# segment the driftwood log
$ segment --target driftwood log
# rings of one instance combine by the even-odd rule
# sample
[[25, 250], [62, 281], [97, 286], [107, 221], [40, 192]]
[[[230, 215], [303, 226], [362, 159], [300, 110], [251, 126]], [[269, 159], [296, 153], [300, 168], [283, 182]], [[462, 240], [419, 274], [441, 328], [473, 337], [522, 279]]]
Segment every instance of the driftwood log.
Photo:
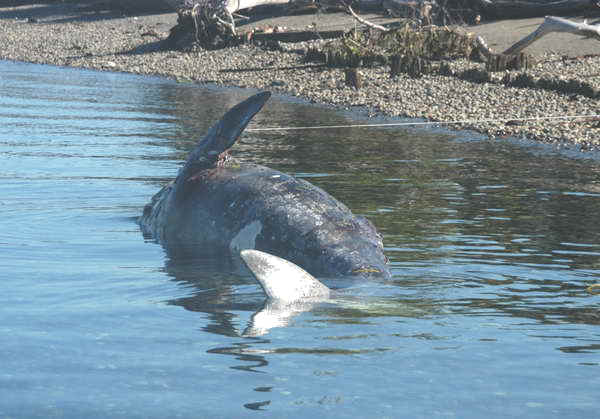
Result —
[[522, 51], [537, 40], [546, 35], [553, 32], [557, 32], [570, 33], [586, 37], [594, 37], [600, 40], [600, 25], [591, 25], [584, 21], [580, 23], [571, 21], [563, 18], [552, 16], [546, 16], [542, 24], [532, 33], [517, 42], [501, 53], [496, 53], [488, 47], [483, 38], [479, 37], [476, 40], [479, 45], [479, 49], [485, 57], [487, 71], [497, 71], [526, 69], [533, 66], [536, 61], [534, 57]]
[[548, 15], [554, 15], [571, 14], [577, 12], [598, 8], [598, 0], [562, 0], [546, 3], [531, 1], [509, 0], [476, 0], [482, 14], [489, 19], [514, 19], [536, 17], [540, 17]]
[[[239, 36], [236, 29], [236, 19], [238, 11], [259, 6], [267, 6], [306, 2], [307, 0], [238, 0], [203, 0], [197, 1], [187, 0], [178, 11], [178, 24], [173, 28], [165, 44], [168, 48], [188, 49], [192, 46], [199, 46], [206, 49], [220, 48], [254, 38], [256, 40], [274, 38], [273, 41], [284, 41], [295, 42], [316, 37], [335, 37], [340, 35], [338, 30], [331, 34], [300, 34], [292, 32], [281, 32], [276, 30], [271, 34], [250, 33]], [[481, 38], [477, 39], [478, 48], [486, 58], [488, 71], [498, 71], [506, 68], [511, 69], [527, 68], [534, 61], [520, 52], [541, 37], [552, 32], [567, 32], [589, 37], [600, 37], [600, 25], [591, 25], [586, 22], [578, 23], [557, 17], [547, 16], [543, 24], [532, 33], [515, 44], [501, 54], [494, 53]], [[583, 8], [598, 7], [597, 0], [562, 0], [551, 3], [533, 3], [516, 0], [472, 0], [486, 7], [496, 7], [502, 5], [502, 11], [518, 9], [523, 12], [519, 16], [527, 15], [527, 7], [533, 7], [538, 11], [543, 10], [571, 11]], [[436, 1], [415, 0], [381, 0], [384, 5], [391, 1], [410, 5], [418, 9], [421, 24], [431, 22], [431, 5], [437, 5]], [[318, 3], [333, 2], [341, 6], [361, 24], [382, 32], [387, 32], [389, 28], [369, 22], [358, 15], [352, 8], [349, 1], [339, 0], [310, 0]], [[380, 0], [361, 0], [371, 2]], [[304, 39], [294, 39], [299, 36]]]
[[523, 53], [518, 53], [514, 54], [493, 54], [486, 58], [486, 70], [492, 72], [497, 72], [507, 70], [524, 70], [533, 66], [537, 62], [533, 56]]
[[546, 35], [553, 32], [557, 32], [570, 33], [587, 37], [594, 37], [600, 40], [600, 25], [590, 25], [585, 21], [580, 23], [571, 21], [563, 18], [552, 16], [546, 16], [542, 24], [532, 33], [517, 42], [500, 54], [496, 54], [488, 48], [487, 52], [486, 69], [489, 71], [502, 71], [506, 69], [526, 69], [535, 64], [535, 59], [530, 55], [523, 53], [523, 50], [537, 40]]
[[238, 41], [236, 30], [236, 24], [235, 17], [245, 18], [237, 14], [238, 11], [259, 6], [283, 4], [288, 4], [290, 0], [202, 0], [200, 1], [186, 1], [184, 5], [177, 10], [178, 16], [178, 21], [176, 26], [172, 28], [169, 36], [165, 42], [165, 47], [177, 49], [188, 49], [194, 46], [199, 46], [206, 49], [215, 49], [224, 47]]
[[586, 37], [594, 37], [600, 40], [600, 25], [589, 25], [586, 21], [579, 23], [562, 18], [553, 16], [546, 16], [544, 22], [532, 33], [519, 41], [502, 53], [508, 55], [513, 55], [517, 54], [537, 40], [549, 33], [556, 32], [565, 32], [583, 36]]

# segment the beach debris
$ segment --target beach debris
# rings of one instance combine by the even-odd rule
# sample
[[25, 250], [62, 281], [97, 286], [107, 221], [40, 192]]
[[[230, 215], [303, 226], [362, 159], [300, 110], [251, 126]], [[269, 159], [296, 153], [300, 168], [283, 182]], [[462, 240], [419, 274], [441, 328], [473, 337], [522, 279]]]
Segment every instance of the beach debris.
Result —
[[[316, 60], [321, 61], [332, 67], [351, 67], [373, 65], [386, 65], [395, 60], [394, 68], [412, 67], [413, 57], [422, 60], [440, 60], [444, 58], [460, 58], [470, 57], [479, 46], [474, 35], [459, 27], [437, 26], [428, 26], [417, 28], [408, 23], [403, 26], [382, 31], [370, 29], [362, 31], [358, 30], [351, 31], [340, 38], [329, 42], [320, 48], [320, 51], [310, 51], [307, 55]], [[428, 67], [421, 62], [420, 67]], [[400, 57], [410, 57], [405, 59]]]
[[560, 17], [552, 16], [546, 16], [544, 21], [536, 30], [507, 49], [503, 54], [508, 55], [513, 55], [517, 54], [537, 40], [549, 33], [556, 32], [565, 32], [583, 36], [586, 37], [593, 37], [600, 40], [600, 24], [592, 25], [589, 24], [585, 21], [580, 23], [571, 21]]
[[[304, 53], [306, 61], [319, 61], [330, 67], [345, 67], [344, 83], [358, 89], [361, 84], [356, 68], [363, 66], [389, 65], [391, 78], [403, 73], [415, 78], [430, 73], [463, 78], [482, 83], [492, 80], [490, 73], [514, 70], [524, 71], [535, 66], [539, 59], [524, 51], [526, 47], [550, 32], [566, 32], [600, 39], [600, 25], [574, 22], [560, 17], [547, 16], [542, 24], [532, 33], [501, 53], [491, 49], [483, 38], [467, 31], [459, 24], [445, 24], [450, 21], [456, 22], [463, 18], [479, 24], [488, 14], [490, 0], [474, 0], [467, 4], [464, 0], [362, 0], [353, 3], [349, 0], [245, 0], [185, 0], [178, 12], [178, 23], [171, 31], [164, 44], [168, 48], [186, 50], [197, 48], [217, 49], [249, 42], [274, 50], [282, 49], [279, 42], [296, 42], [333, 39], [333, 41], [308, 48]], [[357, 24], [353, 30], [333, 29], [319, 30], [316, 23], [302, 30], [296, 30], [281, 26], [261, 26], [239, 34], [235, 22], [248, 17], [237, 14], [242, 9], [247, 14], [255, 13], [251, 9], [258, 6], [279, 6], [279, 11], [311, 6], [318, 12], [328, 9], [344, 10], [356, 20]], [[407, 16], [385, 24], [374, 23], [354, 11], [354, 4], [363, 5], [365, 1], [370, 7], [377, 3], [391, 14]], [[485, 63], [485, 68], [472, 72], [454, 73], [447, 61], [462, 58]], [[576, 8], [583, 4], [581, 0], [562, 0], [550, 4], [558, 10], [569, 4]], [[529, 3], [521, 1], [493, 0], [498, 4], [511, 4], [515, 7]], [[509, 76], [503, 81], [506, 86], [522, 83], [522, 79]], [[590, 91], [585, 87], [575, 89], [589, 97], [596, 97], [596, 90]], [[552, 90], [563, 90], [564, 85], [547, 85]], [[540, 85], [540, 80], [535, 80], [527, 85]], [[461, 9], [460, 5], [472, 7]], [[473, 4], [481, 6], [478, 10]], [[462, 12], [462, 17], [456, 15]]]
[[235, 18], [247, 20], [247, 17], [237, 14], [239, 10], [248, 9], [259, 6], [283, 4], [287, 4], [289, 0], [204, 0], [198, 1], [186, 0], [181, 8], [177, 9], [178, 19], [177, 25], [172, 28], [169, 36], [165, 42], [166, 47], [177, 49], [189, 49], [197, 46], [206, 49], [217, 49], [241, 42], [237, 34]]
[[352, 68], [347, 68], [345, 71], [345, 84], [348, 86], [356, 88], [357, 90], [361, 88], [362, 86], [362, 76], [358, 69], [354, 67]]

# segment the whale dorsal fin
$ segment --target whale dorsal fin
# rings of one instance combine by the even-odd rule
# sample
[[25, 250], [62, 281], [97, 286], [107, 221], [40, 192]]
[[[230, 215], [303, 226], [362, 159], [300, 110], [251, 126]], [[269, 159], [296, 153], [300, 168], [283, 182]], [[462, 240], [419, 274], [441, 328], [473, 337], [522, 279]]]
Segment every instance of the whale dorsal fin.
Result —
[[325, 299], [330, 297], [330, 289], [300, 267], [282, 258], [260, 251], [252, 249], [242, 250], [240, 254], [245, 263], [252, 272], [269, 299], [290, 302], [305, 299]]
[[251, 120], [262, 108], [267, 101], [271, 97], [271, 92], [261, 92], [250, 97], [232, 108], [216, 123], [212, 126], [202, 140], [199, 141], [195, 148], [189, 155], [186, 163], [181, 170], [179, 176], [186, 179], [195, 172], [199, 170], [210, 168], [216, 163], [220, 154], [229, 149], [235, 142]]

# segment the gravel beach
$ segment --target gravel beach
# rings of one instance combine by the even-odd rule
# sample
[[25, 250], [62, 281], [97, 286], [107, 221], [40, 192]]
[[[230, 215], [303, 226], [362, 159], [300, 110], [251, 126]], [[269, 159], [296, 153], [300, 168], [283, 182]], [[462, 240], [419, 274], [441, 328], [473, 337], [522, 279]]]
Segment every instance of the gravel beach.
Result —
[[[263, 89], [302, 97], [312, 101], [344, 107], [364, 106], [370, 114], [420, 118], [433, 121], [482, 121], [447, 125], [452, 129], [473, 129], [494, 138], [512, 136], [588, 150], [600, 148], [600, 116], [599, 98], [538, 88], [507, 87], [500, 81], [505, 73], [495, 74], [489, 82], [473, 82], [453, 76], [429, 75], [416, 79], [402, 75], [391, 78], [388, 67], [360, 68], [363, 84], [359, 90], [345, 85], [343, 69], [331, 69], [304, 62], [298, 51], [308, 48], [307, 43], [281, 44], [285, 51], [271, 51], [249, 44], [217, 51], [184, 52], [160, 50], [160, 42], [178, 19], [175, 13], [141, 16], [133, 16], [102, 8], [100, 3], [39, 3], [14, 0], [11, 6], [0, 6], [0, 59], [166, 76], [180, 80]], [[541, 62], [528, 72], [531, 76], [580, 81], [600, 90], [600, 40], [582, 40], [573, 34], [552, 34], [533, 44], [531, 52], [541, 57]], [[538, 18], [485, 24], [465, 29], [482, 35], [493, 49], [500, 51], [536, 28], [544, 19]], [[305, 24], [301, 19], [329, 28], [352, 25], [351, 17], [323, 15], [293, 18], [296, 29]], [[462, 60], [450, 62], [451, 68], [457, 72], [475, 68], [484, 69], [483, 64]], [[591, 116], [587, 118], [534, 120], [541, 117]]]

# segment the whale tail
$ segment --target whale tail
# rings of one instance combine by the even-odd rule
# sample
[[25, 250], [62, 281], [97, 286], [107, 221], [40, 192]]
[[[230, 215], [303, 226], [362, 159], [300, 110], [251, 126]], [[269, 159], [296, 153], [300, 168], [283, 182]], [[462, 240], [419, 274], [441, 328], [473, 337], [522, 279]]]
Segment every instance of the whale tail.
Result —
[[210, 129], [203, 139], [199, 141], [194, 150], [189, 154], [188, 159], [180, 174], [185, 179], [189, 176], [190, 172], [212, 167], [217, 161], [220, 155], [231, 147], [235, 142], [254, 116], [259, 112], [271, 96], [271, 92], [261, 92], [250, 97], [232, 108], [215, 124]]
[[285, 302], [291, 302], [309, 299], [316, 300], [330, 298], [330, 289], [307, 272], [293, 263], [279, 257], [260, 251], [252, 249], [247, 249], [240, 252], [241, 257], [247, 266], [251, 271], [269, 299]]

